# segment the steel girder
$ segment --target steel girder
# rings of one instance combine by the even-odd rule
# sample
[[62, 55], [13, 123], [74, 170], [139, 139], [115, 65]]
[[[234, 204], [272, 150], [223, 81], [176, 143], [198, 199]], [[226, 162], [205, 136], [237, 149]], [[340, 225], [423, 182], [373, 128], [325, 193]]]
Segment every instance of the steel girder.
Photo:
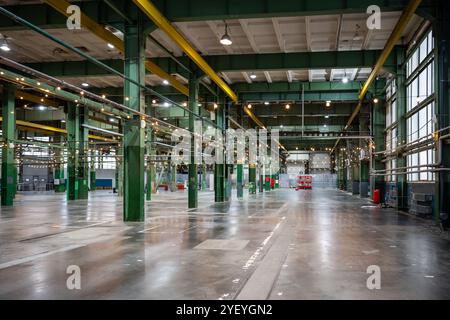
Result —
[[[402, 11], [408, 0], [363, 0], [329, 1], [306, 0], [300, 1], [256, 0], [213, 0], [154, 0], [153, 2], [163, 15], [173, 22], [181, 22], [205, 20], [217, 20], [303, 16], [324, 15], [354, 13], [365, 13], [368, 5], [378, 5], [382, 12]], [[49, 28], [66, 28], [65, 18], [57, 14], [51, 7], [41, 4], [20, 5], [8, 6], [9, 10], [36, 25]], [[123, 27], [123, 18], [104, 2], [100, 0], [77, 2], [83, 12], [99, 23]], [[131, 1], [117, 0], [113, 2], [118, 9], [126, 14], [129, 19], [136, 20], [139, 10]], [[433, 15], [433, 0], [423, 0], [417, 12], [421, 16], [429, 18]], [[6, 18], [0, 22], [0, 30], [11, 29], [17, 29], [18, 25]]]

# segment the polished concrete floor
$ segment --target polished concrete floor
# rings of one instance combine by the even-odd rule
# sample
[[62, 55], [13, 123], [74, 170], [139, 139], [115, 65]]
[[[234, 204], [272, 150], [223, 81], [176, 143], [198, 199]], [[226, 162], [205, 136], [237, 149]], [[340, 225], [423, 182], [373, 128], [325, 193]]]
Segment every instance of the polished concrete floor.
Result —
[[[91, 192], [89, 201], [81, 200], [68, 203], [62, 194], [18, 194], [13, 208], [2, 208], [0, 212], [0, 299], [268, 299], [450, 299], [450, 241], [429, 229], [429, 222], [389, 209], [376, 208], [367, 201], [340, 191], [323, 189], [297, 191], [280, 189], [269, 193], [245, 196], [243, 200], [233, 199], [230, 203], [214, 204], [213, 192], [201, 192], [199, 196], [199, 209], [187, 210], [187, 193], [179, 191], [174, 193], [166, 192], [154, 196], [154, 200], [146, 202], [146, 223], [122, 223], [122, 200], [107, 190]], [[69, 290], [65, 284], [70, 275], [65, 272], [69, 265], [78, 265], [81, 271], [81, 290]], [[381, 274], [381, 289], [368, 290], [366, 283], [368, 277], [367, 268], [372, 265], [380, 266]]]

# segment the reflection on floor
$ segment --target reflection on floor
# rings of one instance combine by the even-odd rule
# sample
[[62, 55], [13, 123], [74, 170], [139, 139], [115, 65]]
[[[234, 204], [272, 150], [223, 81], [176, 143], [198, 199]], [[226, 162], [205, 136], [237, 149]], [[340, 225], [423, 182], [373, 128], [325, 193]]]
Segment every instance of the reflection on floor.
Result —
[[[13, 208], [2, 208], [0, 212], [0, 299], [7, 299], [210, 299], [450, 299], [450, 242], [433, 233], [427, 228], [428, 222], [388, 209], [374, 208], [369, 202], [339, 191], [322, 189], [297, 191], [281, 189], [267, 193], [244, 196], [243, 200], [233, 199], [228, 203], [214, 204], [213, 192], [199, 192], [199, 209], [187, 210], [187, 192], [162, 192], [146, 203], [147, 216], [145, 223], [122, 223], [122, 199], [108, 191], [92, 191], [89, 201], [81, 200], [68, 203], [63, 194], [18, 194]], [[81, 290], [68, 290], [66, 283], [69, 276], [66, 272], [69, 265], [79, 266], [81, 271]], [[367, 268], [372, 265], [379, 266], [381, 271], [381, 289], [369, 290], [366, 284], [368, 277]]]

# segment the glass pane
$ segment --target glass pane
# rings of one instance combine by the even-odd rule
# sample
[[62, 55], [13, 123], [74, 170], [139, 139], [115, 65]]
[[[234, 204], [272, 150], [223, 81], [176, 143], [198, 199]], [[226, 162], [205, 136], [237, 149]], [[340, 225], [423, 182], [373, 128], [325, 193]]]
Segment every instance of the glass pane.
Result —
[[422, 138], [426, 136], [427, 134], [427, 108], [422, 108], [419, 112], [419, 138]]
[[418, 136], [418, 124], [417, 113], [415, 113], [411, 118], [411, 141], [413, 141], [417, 140]]
[[411, 64], [412, 72], [417, 68], [418, 64], [418, 50], [416, 49], [411, 58]]
[[432, 30], [428, 35], [427, 39], [428, 43], [428, 48], [427, 48], [428, 53], [432, 51], [433, 49], [433, 37]]
[[[418, 154], [416, 153], [417, 154], [412, 154], [411, 157], [412, 160], [411, 163], [412, 166], [417, 166], [418, 164]], [[417, 181], [418, 179], [418, 174], [416, 173], [412, 173], [412, 181]], [[412, 171], [417, 171], [417, 168], [412, 168]]]
[[397, 111], [396, 106], [396, 100], [394, 100], [392, 101], [391, 112], [391, 122], [393, 123], [397, 121], [396, 114]]
[[427, 75], [426, 70], [424, 70], [420, 73], [419, 78], [419, 100], [422, 101], [426, 99], [427, 97]]
[[[423, 151], [421, 151], [419, 155], [419, 161], [420, 165], [424, 165], [428, 164], [427, 159], [427, 151], [425, 150]], [[420, 180], [426, 180], [428, 179], [426, 170], [425, 172], [420, 172]], [[421, 167], [420, 169], [421, 171], [426, 169], [425, 167]]]
[[427, 38], [425, 38], [420, 45], [420, 62], [422, 62], [426, 57], [428, 52], [427, 51]]
[[433, 129], [432, 112], [432, 104], [431, 104], [427, 106], [427, 135], [431, 135], [433, 133]]
[[418, 90], [417, 86], [418, 82], [416, 77], [412, 82], [411, 85], [412, 91], [411, 93], [412, 103], [411, 107], [414, 108], [418, 103], [417, 99], [418, 95]]

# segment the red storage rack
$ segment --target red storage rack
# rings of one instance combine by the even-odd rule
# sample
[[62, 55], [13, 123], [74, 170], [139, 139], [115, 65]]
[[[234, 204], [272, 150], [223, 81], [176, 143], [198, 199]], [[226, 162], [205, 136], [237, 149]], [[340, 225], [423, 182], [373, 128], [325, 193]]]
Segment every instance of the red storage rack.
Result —
[[312, 189], [312, 176], [306, 175], [299, 175], [298, 177], [296, 190], [303, 189]]

